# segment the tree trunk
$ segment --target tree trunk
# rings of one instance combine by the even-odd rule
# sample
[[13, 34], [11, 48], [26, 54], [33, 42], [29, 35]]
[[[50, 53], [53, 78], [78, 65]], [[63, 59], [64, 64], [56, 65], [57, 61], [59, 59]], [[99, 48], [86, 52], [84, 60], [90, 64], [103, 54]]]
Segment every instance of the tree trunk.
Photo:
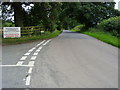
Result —
[[23, 27], [24, 26], [23, 17], [23, 11], [22, 4], [19, 2], [15, 2], [11, 5], [13, 5], [14, 11], [14, 16], [15, 26], [18, 27]]

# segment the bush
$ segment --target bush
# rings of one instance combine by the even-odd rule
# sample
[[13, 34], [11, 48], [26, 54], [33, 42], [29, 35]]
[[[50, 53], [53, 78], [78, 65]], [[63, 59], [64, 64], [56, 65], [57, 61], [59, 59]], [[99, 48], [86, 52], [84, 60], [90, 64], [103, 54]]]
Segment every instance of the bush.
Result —
[[14, 26], [16, 25], [11, 22], [3, 22], [2, 28], [3, 27], [16, 27]]
[[79, 25], [73, 28], [72, 31], [81, 32], [84, 30], [85, 26], [86, 25], [81, 25], [83, 24]]
[[114, 35], [116, 36], [120, 36], [120, 34], [118, 32], [120, 29], [120, 16], [116, 16], [118, 17], [112, 17], [108, 19], [104, 20], [98, 24], [98, 27], [103, 29], [108, 32], [110, 32]]

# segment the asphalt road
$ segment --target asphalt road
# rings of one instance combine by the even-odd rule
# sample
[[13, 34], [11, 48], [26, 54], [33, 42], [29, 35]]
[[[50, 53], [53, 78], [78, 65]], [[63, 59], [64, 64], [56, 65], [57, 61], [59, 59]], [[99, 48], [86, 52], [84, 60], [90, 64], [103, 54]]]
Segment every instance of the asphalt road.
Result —
[[28, 43], [16, 45], [3, 46], [2, 77], [2, 87], [5, 88], [117, 88], [118, 86], [118, 48], [112, 46], [102, 42], [98, 40], [83, 34], [71, 32], [67, 30], [64, 30], [62, 34], [55, 38], [49, 40], [39, 41]]

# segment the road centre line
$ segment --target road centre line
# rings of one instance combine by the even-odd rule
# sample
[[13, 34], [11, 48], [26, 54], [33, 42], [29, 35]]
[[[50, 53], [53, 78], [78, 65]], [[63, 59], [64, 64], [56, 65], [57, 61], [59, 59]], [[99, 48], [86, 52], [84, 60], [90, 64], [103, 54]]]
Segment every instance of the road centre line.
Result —
[[28, 73], [31, 74], [32, 73], [32, 69], [34, 68], [30, 67]]
[[37, 57], [38, 56], [33, 56], [32, 55], [31, 60], [35, 60]]
[[46, 40], [43, 40], [43, 41], [39, 43], [36, 47], [37, 47], [44, 43]]
[[34, 67], [31, 65], [0, 65], [0, 67]]
[[41, 51], [37, 49], [35, 52], [39, 52]]
[[43, 44], [44, 46], [52, 40], [50, 39]]
[[24, 56], [19, 60], [25, 60], [27, 57], [28, 56]]
[[34, 66], [35, 61], [30, 61], [28, 65], [33, 66]]
[[46, 40], [44, 40], [37, 45], [28, 51], [29, 53], [33, 51], [35, 49], [37, 49], [35, 48], [43, 44]]
[[25, 61], [20, 61], [15, 65], [19, 65], [18, 66], [23, 64], [24, 62]]
[[27, 86], [30, 85], [31, 76], [29, 74], [27, 78], [26, 76], [26, 84]]
[[28, 52], [23, 55], [30, 55], [32, 53]]
[[27, 52], [31, 52], [35, 49], [37, 48], [35, 47], [31, 49]]
[[36, 49], [36, 47], [34, 47], [30, 50], [32, 50]]
[[38, 55], [38, 52], [36, 52], [32, 55]]
[[42, 46], [37, 49], [37, 50], [41, 50], [43, 47]]
[[31, 49], [27, 52], [32, 52], [34, 50], [32, 49]]

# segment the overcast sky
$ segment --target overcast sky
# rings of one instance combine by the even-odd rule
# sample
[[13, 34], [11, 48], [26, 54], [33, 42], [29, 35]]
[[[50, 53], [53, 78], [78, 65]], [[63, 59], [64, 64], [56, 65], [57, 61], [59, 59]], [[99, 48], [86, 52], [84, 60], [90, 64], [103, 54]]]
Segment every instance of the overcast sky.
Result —
[[116, 9], [118, 9], [118, 2], [120, 2], [120, 0], [115, 0], [116, 3], [115, 8]]

